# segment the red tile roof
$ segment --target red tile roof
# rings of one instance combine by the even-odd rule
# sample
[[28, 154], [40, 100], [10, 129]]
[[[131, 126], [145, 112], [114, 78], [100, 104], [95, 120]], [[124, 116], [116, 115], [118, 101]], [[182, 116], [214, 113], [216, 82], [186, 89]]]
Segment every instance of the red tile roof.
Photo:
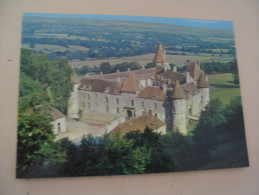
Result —
[[162, 44], [160, 43], [157, 49], [157, 51], [153, 61], [155, 63], [166, 63], [167, 61], [165, 51], [163, 48]]
[[191, 62], [187, 67], [185, 71], [186, 72], [190, 72], [190, 74], [195, 81], [197, 81], [200, 77], [203, 71], [202, 71], [196, 62]]
[[139, 85], [138, 84], [134, 73], [132, 72], [130, 72], [128, 77], [123, 86], [121, 90], [123, 92], [136, 93], [140, 91]]
[[141, 116], [125, 122], [119, 125], [110, 132], [112, 134], [116, 135], [120, 133], [123, 135], [127, 133], [132, 131], [139, 130], [143, 133], [146, 127], [147, 126], [151, 127], [154, 131], [155, 130], [165, 125], [165, 123], [160, 120], [156, 117], [149, 113], [146, 114]]

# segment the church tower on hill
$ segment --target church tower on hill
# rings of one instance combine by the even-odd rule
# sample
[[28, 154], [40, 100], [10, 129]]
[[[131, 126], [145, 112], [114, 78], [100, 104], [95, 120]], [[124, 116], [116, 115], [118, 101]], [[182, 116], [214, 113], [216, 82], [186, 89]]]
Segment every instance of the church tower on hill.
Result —
[[167, 60], [166, 55], [166, 51], [163, 47], [161, 43], [160, 43], [157, 49], [156, 54], [153, 60], [153, 62], [157, 65], [155, 66], [160, 66], [164, 68], [164, 71], [169, 70], [170, 70], [170, 66]]

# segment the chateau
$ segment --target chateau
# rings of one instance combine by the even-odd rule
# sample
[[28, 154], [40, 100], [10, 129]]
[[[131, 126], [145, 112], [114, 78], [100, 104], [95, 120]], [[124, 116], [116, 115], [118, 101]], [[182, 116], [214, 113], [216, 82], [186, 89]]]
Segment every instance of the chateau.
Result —
[[179, 129], [183, 133], [187, 133], [187, 126], [190, 120], [198, 120], [201, 113], [209, 102], [209, 87], [207, 77], [197, 62], [191, 62], [183, 73], [178, 73], [175, 66], [172, 71], [166, 57], [166, 52], [160, 43], [153, 61], [156, 66], [155, 68], [136, 70], [129, 70], [126, 72], [119, 72], [107, 74], [91, 75], [86, 74], [84, 78], [79, 82], [75, 82], [74, 89], [68, 103], [68, 118], [74, 118], [85, 117], [93, 115], [104, 117], [113, 118], [116, 122], [113, 126], [123, 123], [128, 120], [137, 118], [147, 114], [151, 115], [164, 123], [167, 130]]

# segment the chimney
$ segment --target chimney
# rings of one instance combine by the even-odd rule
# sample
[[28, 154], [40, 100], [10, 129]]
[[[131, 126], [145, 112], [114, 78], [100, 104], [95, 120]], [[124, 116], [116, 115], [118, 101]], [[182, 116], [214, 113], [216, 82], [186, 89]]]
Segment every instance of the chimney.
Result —
[[177, 72], [177, 67], [175, 65], [173, 68], [173, 72]]

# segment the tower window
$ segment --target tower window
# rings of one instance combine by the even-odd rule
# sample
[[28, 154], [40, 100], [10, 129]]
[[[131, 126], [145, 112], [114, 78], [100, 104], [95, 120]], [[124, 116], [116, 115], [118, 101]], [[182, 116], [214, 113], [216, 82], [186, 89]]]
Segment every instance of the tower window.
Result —
[[119, 115], [119, 108], [117, 106], [117, 112]]
[[119, 104], [119, 98], [116, 98], [116, 103]]
[[134, 100], [131, 100], [131, 106], [134, 106]]
[[106, 103], [109, 103], [109, 101], [108, 97], [105, 97]]

